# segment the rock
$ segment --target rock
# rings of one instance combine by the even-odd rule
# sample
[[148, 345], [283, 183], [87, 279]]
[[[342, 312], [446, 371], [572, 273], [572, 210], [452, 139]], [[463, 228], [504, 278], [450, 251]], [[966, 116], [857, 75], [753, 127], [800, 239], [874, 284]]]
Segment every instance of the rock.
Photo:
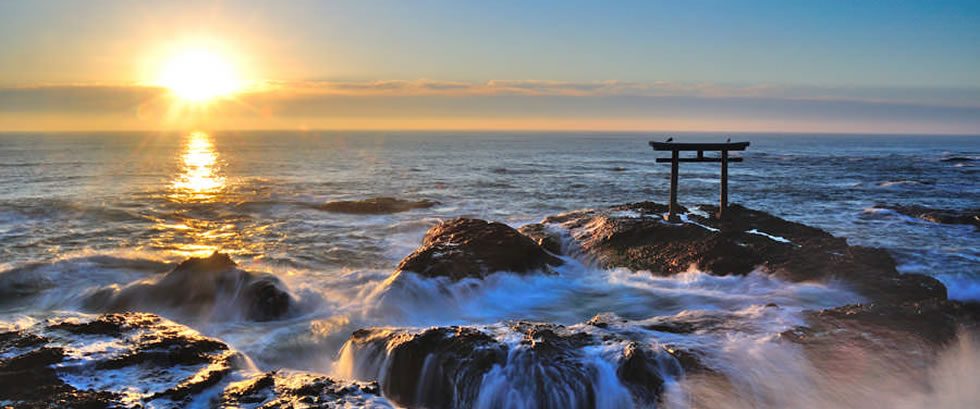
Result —
[[[15, 337], [31, 339], [26, 348], [22, 341], [18, 351], [17, 343], [3, 342], [0, 351], [16, 355], [0, 362], [0, 374], [11, 377], [0, 382], [0, 388], [11, 388], [10, 392], [0, 389], [0, 395], [15, 402], [17, 407], [65, 407], [92, 408], [119, 407], [136, 388], [147, 387], [136, 400], [181, 402], [190, 392], [198, 392], [222, 379], [239, 362], [236, 353], [232, 352], [222, 343], [201, 336], [189, 329], [149, 314], [129, 313], [105, 315], [91, 320], [82, 321], [75, 319], [51, 321], [17, 332]], [[138, 380], [124, 377], [126, 383], [111, 385], [109, 371], [132, 367], [135, 372], [126, 377], [138, 376]], [[97, 387], [81, 389], [64, 381], [66, 374], [74, 381]], [[171, 385], [161, 393], [153, 391], [151, 385]], [[59, 371], [52, 368], [59, 363]], [[26, 365], [17, 369], [19, 362]], [[0, 338], [10, 339], [9, 334]]]
[[562, 254], [562, 238], [560, 233], [543, 224], [532, 224], [528, 225], [522, 226], [517, 230], [521, 233], [530, 238], [543, 248], [548, 251], [554, 254]]
[[482, 377], [495, 365], [504, 364], [506, 356], [505, 347], [489, 336], [475, 329], [466, 327], [443, 327], [427, 329], [417, 333], [395, 332], [384, 329], [357, 330], [352, 336], [346, 348], [362, 354], [382, 354], [372, 358], [384, 360], [382, 372], [357, 374], [361, 377], [377, 379], [385, 396], [394, 402], [412, 407], [421, 406], [432, 409], [441, 408], [470, 407], [475, 400]]
[[438, 202], [429, 200], [410, 200], [388, 197], [373, 198], [360, 200], [349, 200], [331, 201], [319, 206], [314, 206], [318, 209], [332, 212], [354, 214], [388, 214], [402, 212], [416, 209], [429, 208], [438, 204]]
[[108, 408], [118, 396], [108, 392], [99, 392], [87, 390], [81, 391], [63, 382], [58, 376], [52, 366], [65, 360], [65, 351], [59, 347], [42, 346], [50, 341], [38, 335], [16, 331], [12, 332], [0, 333], [0, 353], [6, 354], [12, 350], [23, 351], [0, 361], [0, 398], [7, 403], [13, 403], [19, 408], [44, 408], [55, 407], [78, 408]]
[[901, 342], [913, 342], [938, 348], [947, 345], [955, 339], [959, 330], [976, 331], [980, 322], [980, 303], [932, 299], [918, 302], [906, 302], [898, 304], [853, 304], [808, 313], [806, 316], [807, 326], [794, 328], [781, 334], [782, 338], [801, 344], [813, 346], [828, 343], [832, 344], [843, 343], [848, 339], [858, 339], [863, 343], [881, 343], [877, 348], [892, 348], [888, 343]]
[[907, 216], [920, 219], [934, 223], [943, 224], [958, 224], [971, 225], [980, 230], [980, 208], [974, 209], [957, 210], [947, 209], [935, 209], [923, 206], [915, 205], [894, 205], [878, 204], [874, 207], [881, 209], [888, 209]]
[[634, 396], [639, 396], [642, 402], [657, 402], [664, 388], [664, 375], [679, 377], [685, 373], [679, 361], [671, 356], [643, 347], [636, 343], [631, 343], [624, 349], [623, 358], [617, 371], [617, 375], [621, 381], [629, 387]]
[[222, 393], [220, 407], [228, 409], [246, 407], [277, 408], [313, 407], [392, 408], [390, 404], [379, 395], [377, 383], [340, 382], [327, 377], [310, 374], [281, 371], [272, 371], [231, 385]]
[[975, 160], [973, 158], [965, 157], [954, 156], [952, 157], [947, 157], [940, 160], [943, 162], [957, 162], [955, 163], [964, 162], [970, 162]]
[[961, 336], [976, 337], [980, 332], [977, 324], [980, 317], [980, 303], [965, 303], [948, 300], [928, 300], [896, 304], [856, 304], [805, 313], [806, 325], [787, 330], [779, 335], [782, 340], [800, 345], [817, 371], [825, 372], [861, 384], [863, 380], [877, 380], [883, 377], [903, 377], [914, 383], [928, 378], [936, 363]]
[[701, 365], [695, 354], [682, 350], [668, 351], [661, 347], [623, 338], [615, 332], [605, 331], [596, 318], [589, 323], [573, 326], [521, 321], [486, 326], [440, 327], [418, 330], [405, 330], [382, 328], [355, 331], [342, 352], [341, 362], [350, 362], [355, 379], [377, 380], [385, 395], [396, 404], [408, 407], [443, 408], [472, 407], [478, 402], [489, 407], [502, 407], [518, 395], [540, 408], [593, 408], [601, 398], [604, 402], [617, 401], [615, 396], [599, 396], [610, 392], [598, 379], [601, 370], [591, 349], [621, 348], [621, 353], [611, 362], [617, 377], [630, 391], [629, 396], [621, 396], [621, 406], [654, 404], [663, 390], [664, 377], [681, 378], [685, 372], [682, 364]]
[[503, 271], [518, 273], [526, 273], [534, 271], [547, 271], [548, 267], [563, 264], [560, 259], [550, 254], [530, 238], [510, 227], [501, 223], [467, 218], [457, 218], [442, 223], [430, 229], [426, 234], [422, 246], [400, 262], [396, 274], [405, 271], [410, 271], [426, 277], [448, 277], [454, 280], [458, 280], [469, 277], [482, 278], [494, 272]]
[[215, 407], [253, 407], [282, 408], [293, 407], [302, 399], [327, 407], [392, 407], [377, 393], [377, 387], [367, 384], [340, 382], [312, 374], [271, 372], [255, 376], [246, 358], [220, 341], [202, 336], [195, 331], [152, 314], [140, 313], [105, 314], [91, 319], [55, 318], [21, 330], [0, 333], [0, 377], [0, 401], [17, 408], [52, 408], [183, 407], [192, 406]]
[[746, 274], [760, 268], [791, 281], [820, 281], [836, 278], [847, 280], [866, 296], [878, 302], [913, 301], [933, 298], [946, 299], [946, 289], [941, 283], [930, 277], [914, 274], [900, 275], [895, 268], [895, 262], [885, 250], [848, 245], [845, 239], [835, 237], [824, 231], [733, 204], [726, 211], [727, 218], [723, 221], [698, 214], [717, 214], [717, 206], [700, 206], [701, 213], [687, 213], [687, 223], [669, 223], [664, 221], [662, 215], [667, 212], [667, 206], [649, 202], [637, 203], [568, 213], [547, 218], [541, 223], [544, 227], [532, 225], [525, 228], [529, 231], [539, 231], [549, 227], [567, 229], [583, 250], [587, 260], [593, 260], [603, 268], [625, 267], [635, 270], [646, 270], [657, 275], [671, 275], [686, 271], [692, 266], [709, 273], [719, 275]]
[[90, 296], [86, 303], [87, 307], [99, 311], [146, 311], [164, 313], [175, 312], [184, 316], [199, 318], [206, 317], [230, 319], [241, 318], [259, 321], [279, 319], [289, 315], [294, 301], [282, 282], [272, 274], [258, 274], [239, 269], [228, 255], [216, 252], [206, 258], [191, 258], [182, 262], [173, 270], [156, 281], [141, 281], [122, 288], [108, 287]]

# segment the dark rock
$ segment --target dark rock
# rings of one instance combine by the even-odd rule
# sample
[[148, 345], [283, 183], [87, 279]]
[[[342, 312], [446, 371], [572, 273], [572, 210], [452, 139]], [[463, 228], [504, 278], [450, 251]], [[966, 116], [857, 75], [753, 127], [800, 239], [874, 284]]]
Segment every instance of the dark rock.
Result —
[[807, 313], [807, 327], [798, 327], [780, 334], [785, 339], [806, 345], [847, 343], [846, 337], [863, 340], [861, 342], [883, 342], [877, 347], [885, 347], [884, 344], [917, 340], [926, 345], [941, 347], [948, 344], [955, 339], [959, 330], [977, 331], [980, 320], [980, 303], [948, 300], [931, 299], [922, 301], [886, 304], [854, 304]]
[[385, 214], [396, 213], [416, 209], [428, 208], [438, 204], [438, 202], [429, 200], [410, 200], [388, 197], [373, 198], [360, 200], [351, 200], [331, 201], [315, 207], [318, 209], [332, 212], [354, 214]]
[[[623, 320], [606, 315], [597, 317], [584, 326], [567, 327], [555, 324], [520, 321], [501, 326], [475, 327], [442, 327], [420, 330], [367, 329], [355, 331], [345, 349], [346, 357], [357, 363], [353, 375], [359, 379], [377, 379], [386, 396], [394, 402], [407, 407], [441, 408], [472, 407], [476, 401], [496, 407], [503, 405], [516, 393], [534, 398], [537, 408], [593, 408], [597, 402], [595, 358], [585, 352], [588, 348], [603, 345], [623, 345], [622, 357], [613, 364], [621, 381], [629, 387], [634, 402], [652, 404], [659, 399], [665, 376], [680, 378], [684, 373], [684, 364], [702, 366], [694, 353], [681, 350], [666, 350], [640, 342], [626, 340], [616, 332], [584, 329], [608, 327]], [[502, 341], [501, 334], [507, 339], [520, 339], [516, 344]]]
[[544, 249], [554, 254], [562, 254], [562, 239], [560, 233], [559, 233], [547, 227], [549, 226], [542, 224], [532, 224], [528, 225], [522, 226], [517, 230], [521, 233], [529, 237]]
[[428, 277], [448, 277], [454, 280], [470, 277], [482, 278], [494, 272], [501, 271], [524, 273], [535, 271], [544, 271], [550, 266], [560, 265], [562, 261], [549, 253], [527, 236], [504, 224], [476, 219], [456, 218], [434, 227], [427, 232], [421, 247], [400, 262], [398, 272], [409, 271]]
[[943, 352], [949, 349], [960, 336], [976, 337], [980, 330], [977, 324], [980, 317], [980, 303], [964, 303], [955, 300], [933, 300], [895, 304], [857, 304], [806, 313], [806, 326], [797, 327], [779, 334], [782, 339], [802, 346], [804, 352], [812, 357], [810, 361], [818, 371], [839, 374], [847, 380], [855, 376], [880, 376], [880, 365], [895, 365], [894, 376], [909, 376], [912, 382], [926, 378]]
[[117, 369], [134, 365], [145, 365], [150, 364], [165, 367], [176, 365], [197, 365], [211, 363], [215, 354], [219, 354], [229, 349], [226, 344], [210, 338], [185, 336], [179, 337], [171, 336], [174, 334], [150, 334], [145, 341], [135, 347], [133, 351], [113, 358], [101, 361], [96, 364], [96, 369]]
[[[895, 261], [885, 250], [848, 245], [845, 239], [835, 237], [824, 231], [736, 205], [729, 205], [724, 221], [691, 213], [687, 214], [688, 223], [666, 223], [661, 216], [667, 212], [667, 206], [648, 202], [643, 202], [600, 209], [579, 211], [546, 218], [542, 227], [531, 225], [526, 230], [537, 231], [553, 226], [567, 229], [584, 251], [587, 259], [593, 259], [604, 268], [625, 267], [635, 270], [646, 270], [658, 275], [671, 275], [685, 271], [692, 266], [716, 275], [745, 274], [760, 268], [792, 281], [821, 281], [833, 278], [843, 279], [853, 284], [864, 295], [879, 302], [912, 301], [946, 297], [945, 287], [934, 278], [913, 274], [900, 275], [895, 268]], [[704, 214], [717, 214], [717, 206], [700, 206]]]
[[294, 302], [281, 280], [270, 274], [258, 274], [239, 269], [228, 255], [216, 252], [207, 258], [191, 258], [182, 262], [173, 270], [155, 282], [137, 282], [121, 289], [110, 287], [91, 295], [86, 302], [87, 307], [101, 311], [147, 311], [165, 313], [174, 312], [191, 317], [212, 317], [235, 318], [240, 316], [246, 319], [261, 321], [279, 319], [288, 315]]
[[[473, 328], [461, 327], [442, 327], [428, 329], [418, 333], [393, 332], [385, 329], [359, 330], [355, 332], [350, 340], [350, 347], [364, 354], [385, 354], [385, 367], [378, 381], [385, 396], [394, 402], [412, 407], [421, 406], [434, 409], [470, 406], [476, 397], [482, 377], [495, 365], [504, 364], [506, 357], [506, 348], [491, 337]], [[378, 373], [361, 376], [377, 377]]]
[[970, 162], [975, 160], [973, 158], [965, 157], [957, 157], [953, 156], [955, 157], [949, 157], [941, 159], [942, 162]]
[[81, 322], [73, 321], [65, 321], [51, 325], [50, 328], [69, 332], [78, 335], [102, 335], [112, 337], [119, 337], [125, 329], [130, 328], [134, 324], [137, 326], [155, 324], [157, 320], [155, 316], [147, 315], [105, 314], [93, 320]]
[[972, 225], [980, 230], [980, 208], [974, 209], [957, 210], [947, 209], [935, 209], [923, 206], [913, 205], [896, 205], [876, 204], [876, 208], [891, 210], [907, 216], [939, 224], [957, 224]]
[[222, 407], [258, 407], [272, 409], [283, 409], [299, 407], [352, 407], [388, 408], [392, 407], [379, 396], [377, 383], [340, 382], [326, 377], [309, 374], [272, 371], [230, 386], [221, 397]]
[[704, 374], [708, 373], [713, 374], [717, 373], [703, 363], [699, 354], [691, 350], [670, 346], [664, 346], [663, 349], [677, 361], [684, 370], [684, 375], [688, 376], [696, 374]]
[[663, 354], [659, 354], [631, 342], [624, 351], [622, 361], [617, 371], [617, 375], [624, 384], [631, 389], [632, 394], [642, 397], [643, 402], [656, 402], [663, 391], [664, 380], [663, 376], [666, 371], [677, 377], [683, 373], [679, 363], [673, 359], [662, 360]]
[[[218, 340], [205, 337], [188, 328], [151, 314], [140, 313], [105, 314], [91, 320], [57, 319], [22, 330], [0, 333], [0, 353], [8, 358], [0, 360], [0, 401], [17, 408], [88, 408], [143, 407], [185, 407], [194, 402], [208, 402], [210, 407], [243, 407], [292, 408], [303, 398], [322, 407], [391, 407], [378, 394], [376, 385], [337, 382], [321, 376], [299, 373], [282, 374], [274, 372], [253, 376], [243, 356]], [[65, 382], [64, 375], [71, 375], [74, 383], [81, 380], [97, 387], [90, 390], [81, 390]], [[227, 385], [236, 371], [242, 381]], [[211, 395], [214, 388], [220, 388], [218, 398]], [[126, 367], [123, 377], [117, 371]]]

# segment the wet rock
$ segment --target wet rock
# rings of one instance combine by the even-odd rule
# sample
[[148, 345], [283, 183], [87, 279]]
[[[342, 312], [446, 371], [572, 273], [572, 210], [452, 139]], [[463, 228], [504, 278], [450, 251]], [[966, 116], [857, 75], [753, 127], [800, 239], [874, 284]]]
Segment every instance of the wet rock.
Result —
[[536, 242], [512, 228], [501, 223], [467, 218], [456, 218], [434, 227], [427, 232], [421, 247], [400, 262], [398, 272], [409, 271], [428, 277], [448, 277], [454, 280], [470, 277], [482, 278], [494, 272], [503, 271], [518, 273], [526, 273], [534, 271], [547, 271], [548, 267], [559, 265], [563, 262], [546, 251]]
[[0, 401], [17, 408], [63, 408], [214, 407], [255, 407], [284, 408], [297, 406], [302, 399], [324, 407], [391, 407], [372, 385], [339, 382], [320, 376], [301, 373], [253, 375], [251, 366], [243, 356], [220, 341], [202, 336], [195, 331], [152, 314], [140, 313], [108, 314], [93, 318], [55, 318], [22, 330], [0, 333]]
[[957, 210], [949, 209], [937, 209], [916, 205], [896, 205], [878, 204], [874, 207], [881, 209], [888, 209], [907, 216], [920, 219], [934, 223], [943, 224], [956, 224], [971, 225], [980, 230], [980, 208], [974, 209]]
[[157, 280], [137, 282], [122, 288], [108, 287], [91, 295], [85, 304], [88, 308], [99, 311], [146, 311], [164, 313], [175, 312], [184, 316], [197, 318], [230, 319], [241, 318], [260, 321], [279, 319], [289, 314], [294, 302], [281, 280], [270, 274], [253, 273], [239, 269], [228, 255], [216, 252], [205, 258], [191, 258], [182, 262], [173, 270]]
[[[408, 407], [440, 408], [473, 407], [478, 402], [489, 407], [507, 406], [517, 396], [537, 408], [594, 408], [599, 401], [618, 402], [625, 407], [633, 404], [650, 405], [657, 401], [662, 390], [665, 376], [678, 378], [684, 375], [683, 363], [697, 364], [693, 354], [677, 350], [683, 361], [661, 347], [627, 339], [617, 333], [601, 330], [604, 319], [620, 321], [614, 317], [599, 317], [587, 324], [572, 326], [522, 321], [478, 327], [441, 327], [422, 330], [370, 329], [355, 331], [343, 351], [341, 361], [351, 364], [354, 377], [364, 380], [377, 380], [386, 397], [398, 404]], [[602, 388], [608, 385], [598, 381], [606, 365], [611, 365], [616, 377], [631, 393], [623, 396], [603, 396], [616, 391]], [[607, 350], [606, 358], [597, 358], [592, 351]], [[597, 359], [609, 359], [601, 364]]]
[[225, 390], [218, 407], [225, 408], [256, 407], [271, 409], [283, 409], [299, 407], [339, 407], [370, 408], [393, 408], [390, 404], [379, 396], [377, 383], [340, 382], [326, 377], [309, 374], [283, 371], [272, 371], [231, 385]]
[[429, 200], [410, 200], [388, 197], [373, 198], [360, 200], [349, 200], [331, 201], [315, 207], [318, 209], [331, 212], [354, 214], [388, 214], [408, 211], [415, 209], [429, 208], [438, 204], [438, 202]]
[[543, 224], [532, 224], [523, 226], [517, 230], [521, 233], [530, 238], [543, 248], [548, 251], [554, 254], [562, 254], [562, 238], [560, 233]]
[[980, 314], [980, 303], [965, 303], [948, 300], [929, 300], [897, 304], [857, 304], [810, 312], [805, 315], [806, 325], [787, 330], [779, 335], [782, 340], [799, 345], [815, 369], [858, 382], [864, 379], [880, 379], [884, 377], [906, 377], [913, 383], [927, 379], [936, 362], [962, 336], [976, 337], [980, 332], [977, 325]]
[[442, 327], [429, 329], [416, 333], [393, 331], [385, 329], [367, 329], [354, 332], [347, 347], [351, 352], [362, 356], [367, 355], [369, 361], [381, 361], [355, 373], [355, 377], [377, 379], [385, 396], [394, 402], [412, 407], [441, 408], [467, 407], [472, 405], [477, 395], [482, 377], [494, 366], [505, 363], [506, 348], [488, 335], [476, 329], [465, 327]]
[[974, 161], [974, 159], [969, 157], [964, 157], [955, 156], [951, 157], [947, 157], [940, 160], [943, 162], [952, 162], [956, 163], [965, 162], [969, 162]]
[[959, 330], [978, 331], [980, 322], [980, 303], [933, 299], [916, 302], [907, 302], [899, 304], [854, 304], [807, 313], [806, 317], [807, 325], [783, 332], [781, 337], [790, 341], [811, 346], [846, 343], [848, 338], [864, 343], [884, 343], [879, 348], [892, 347], [886, 343], [901, 342], [917, 342], [924, 345], [939, 347], [949, 344], [957, 335]]
[[624, 350], [622, 359], [616, 374], [622, 382], [630, 388], [634, 396], [639, 396], [642, 402], [657, 402], [664, 388], [664, 376], [680, 377], [684, 372], [679, 361], [670, 356], [658, 352], [635, 343], [630, 343]]
[[[190, 330], [149, 314], [130, 313], [105, 315], [91, 320], [72, 319], [48, 322], [22, 331], [20, 335], [33, 340], [26, 345], [22, 342], [6, 342], [0, 348], [5, 353], [14, 352], [14, 356], [0, 362], [0, 379], [0, 390], [0, 396], [13, 400], [16, 407], [56, 407], [99, 408], [131, 406], [122, 403], [129, 400], [125, 395], [134, 393], [131, 388], [140, 389], [139, 383], [158, 384], [173, 383], [173, 390], [192, 389], [201, 384], [200, 373], [195, 368], [231, 368], [233, 355], [224, 344], [202, 337]], [[134, 384], [109, 385], [110, 371], [129, 366], [138, 368], [140, 379], [127, 379]], [[150, 391], [138, 394], [148, 402], [163, 397]], [[10, 346], [19, 346], [24, 349], [9, 351]], [[188, 349], [194, 349], [195, 353], [184, 353]], [[176, 367], [183, 368], [178, 371], [171, 371]]]
[[47, 408], [54, 407], [77, 408], [108, 408], [115, 397], [113, 393], [79, 390], [65, 383], [60, 379], [52, 366], [65, 360], [65, 352], [63, 348], [43, 346], [50, 340], [34, 334], [17, 331], [0, 334], [0, 353], [14, 355], [0, 360], [0, 401], [12, 402], [17, 408]]
[[[691, 267], [717, 275], [746, 274], [760, 268], [791, 281], [825, 280], [836, 278], [847, 280], [866, 296], [878, 302], [911, 301], [946, 297], [945, 287], [935, 279], [917, 274], [900, 275], [895, 268], [895, 262], [885, 250], [848, 245], [845, 239], [835, 237], [824, 231], [733, 204], [726, 211], [727, 218], [723, 221], [702, 214], [717, 214], [717, 206], [700, 206], [700, 211], [686, 214], [686, 222], [668, 224], [662, 217], [668, 206], [647, 202], [605, 208], [572, 212], [547, 218], [540, 224], [568, 230], [575, 241], [583, 250], [585, 260], [592, 260], [604, 268], [625, 267], [635, 270], [645, 270], [657, 275], [671, 275], [686, 271]], [[535, 231], [545, 228], [532, 225], [526, 228]]]

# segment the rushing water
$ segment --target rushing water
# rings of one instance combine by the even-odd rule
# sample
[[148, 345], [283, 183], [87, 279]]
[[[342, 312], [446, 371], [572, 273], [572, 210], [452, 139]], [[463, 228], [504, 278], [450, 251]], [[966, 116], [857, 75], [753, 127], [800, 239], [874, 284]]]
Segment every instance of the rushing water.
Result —
[[[876, 406], [868, 396], [889, 395], [891, 406], [939, 399], [931, 394], [964, 381], [956, 372], [970, 371], [978, 361], [977, 348], [968, 337], [929, 372], [937, 379], [911, 389], [901, 381], [872, 383], [819, 372], [798, 349], [772, 342], [773, 335], [802, 323], [800, 312], [860, 301], [860, 297], [839, 284], [789, 284], [758, 273], [743, 277], [716, 277], [696, 271], [665, 279], [620, 269], [600, 271], [569, 257], [557, 276], [493, 275], [482, 282], [411, 278], [396, 288], [386, 281], [400, 259], [415, 249], [427, 229], [452, 216], [471, 216], [519, 225], [564, 211], [637, 201], [666, 201], [669, 165], [655, 163], [647, 141], [667, 138], [661, 134], [537, 133], [307, 132], [196, 133], [0, 134], [0, 272], [4, 285], [0, 320], [16, 327], [67, 311], [84, 313], [82, 298], [100, 288], [150, 279], [187, 257], [226, 251], [247, 270], [275, 273], [287, 283], [306, 313], [290, 320], [258, 323], [238, 320], [227, 314], [190, 317], [154, 311], [232, 344], [264, 369], [293, 368], [367, 379], [378, 376], [363, 369], [344, 345], [353, 329], [383, 326], [407, 328], [454, 324], [478, 325], [507, 339], [503, 321], [521, 319], [576, 325], [604, 312], [639, 321], [669, 317], [715, 317], [730, 324], [698, 335], [650, 334], [650, 340], [712, 351], [711, 365], [741, 381], [735, 394], [700, 400], [719, 407], [757, 407]], [[752, 141], [741, 163], [730, 164], [730, 201], [821, 228], [857, 244], [887, 248], [900, 263], [900, 271], [930, 274], [947, 284], [952, 299], [980, 300], [980, 234], [973, 226], [936, 224], [873, 208], [876, 204], [921, 205], [946, 209], [980, 208], [980, 138], [967, 136], [881, 136], [738, 134], [731, 139]], [[438, 206], [387, 215], [353, 215], [327, 212], [314, 207], [328, 201], [380, 197], [437, 200]], [[481, 406], [536, 407], [533, 394], [521, 393], [530, 383], [518, 372], [497, 371], [487, 375]], [[688, 205], [717, 202], [718, 164], [681, 165], [680, 201]], [[602, 375], [609, 351], [595, 350], [591, 353], [608, 408], [630, 403], [615, 380]], [[665, 405], [682, 408], [711, 387], [682, 384], [668, 388]], [[675, 141], [722, 141], [731, 135], [673, 134]], [[856, 384], [879, 393], [841, 392]]]

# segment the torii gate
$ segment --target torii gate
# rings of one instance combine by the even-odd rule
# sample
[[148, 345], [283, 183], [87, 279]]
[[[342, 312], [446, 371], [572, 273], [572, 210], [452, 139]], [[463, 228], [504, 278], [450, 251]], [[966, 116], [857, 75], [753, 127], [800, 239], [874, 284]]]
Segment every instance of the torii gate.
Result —
[[[678, 171], [680, 162], [721, 162], [721, 168], [720, 206], [717, 216], [720, 220], [724, 218], [724, 213], [728, 203], [728, 162], [742, 162], [742, 157], [728, 158], [728, 151], [743, 151], [749, 146], [750, 142], [704, 143], [686, 143], [656, 142], [650, 141], [649, 145], [656, 151], [672, 151], [671, 158], [656, 158], [657, 163], [671, 162], [670, 197], [669, 210], [665, 218], [669, 221], [679, 221], [676, 212], [678, 208], [677, 196]], [[697, 158], [680, 158], [679, 151], [697, 151]], [[714, 158], [704, 157], [704, 151], [720, 151], [722, 156]]]

